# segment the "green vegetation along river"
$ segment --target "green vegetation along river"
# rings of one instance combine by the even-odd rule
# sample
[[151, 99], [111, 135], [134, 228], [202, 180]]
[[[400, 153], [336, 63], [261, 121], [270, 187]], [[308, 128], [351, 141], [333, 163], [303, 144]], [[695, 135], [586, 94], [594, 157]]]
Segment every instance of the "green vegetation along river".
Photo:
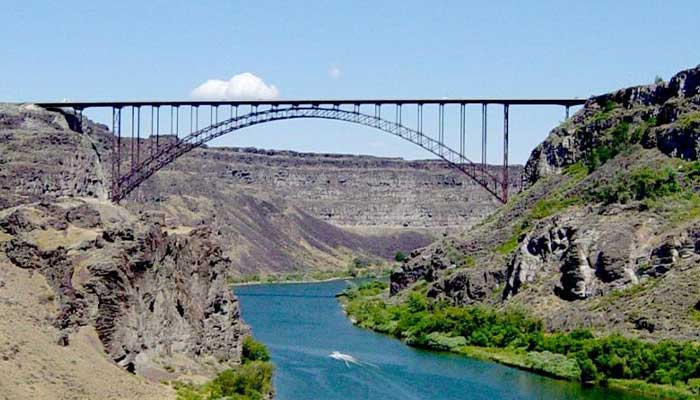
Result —
[[346, 280], [318, 283], [238, 286], [235, 291], [241, 301], [243, 317], [252, 328], [254, 335], [268, 346], [275, 366], [274, 384], [277, 400], [319, 399], [384, 399], [388, 400], [439, 399], [635, 399], [640, 397], [598, 388], [584, 388], [577, 383], [556, 380], [494, 363], [457, 355], [416, 349], [388, 336], [355, 327], [345, 315], [335, 296], [348, 286]]

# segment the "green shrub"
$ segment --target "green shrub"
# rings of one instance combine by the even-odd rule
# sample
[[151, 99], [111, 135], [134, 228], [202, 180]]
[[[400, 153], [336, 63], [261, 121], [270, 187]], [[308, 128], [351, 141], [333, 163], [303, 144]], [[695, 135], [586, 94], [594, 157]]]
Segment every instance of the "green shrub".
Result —
[[468, 268], [474, 267], [476, 263], [474, 257], [470, 255], [466, 255], [468, 256], [465, 256], [461, 265], [461, 267]]
[[514, 234], [505, 242], [496, 248], [496, 252], [501, 253], [499, 254], [507, 255], [514, 251], [518, 246], [518, 240], [519, 238], [517, 234]]
[[411, 293], [405, 303], [395, 305], [386, 303], [378, 298], [359, 295], [356, 287], [349, 295], [346, 310], [360, 326], [397, 336], [411, 345], [459, 352], [465, 346], [510, 349], [514, 351], [527, 351], [526, 360], [532, 369], [558, 376], [578, 377], [582, 382], [596, 382], [602, 385], [613, 379], [638, 379], [653, 383], [667, 383], [697, 386], [700, 378], [700, 343], [663, 341], [656, 343], [646, 342], [617, 335], [595, 337], [589, 330], [577, 330], [566, 333], [545, 334], [542, 322], [531, 317], [522, 310], [497, 310], [482, 306], [459, 307], [432, 300], [416, 292]]
[[427, 346], [434, 349], [441, 350], [454, 350], [467, 344], [467, 340], [462, 336], [450, 336], [447, 334], [440, 332], [432, 332], [427, 335]]
[[586, 158], [585, 163], [590, 173], [617, 155], [626, 148], [631, 143], [633, 135], [630, 135], [630, 125], [626, 122], [622, 122], [612, 128], [606, 133], [609, 139], [606, 144], [602, 144], [591, 149]]
[[406, 260], [406, 256], [403, 252], [399, 251], [397, 251], [395, 255], [395, 261], [400, 262], [402, 262]]
[[679, 116], [676, 122], [679, 128], [686, 131], [700, 129], [700, 111], [697, 112], [687, 113]]
[[581, 369], [577, 360], [561, 354], [553, 353], [549, 351], [542, 352], [528, 352], [526, 359], [532, 369], [539, 372], [543, 372], [549, 375], [566, 378], [572, 380], [579, 380], [581, 376]]
[[577, 162], [566, 167], [564, 171], [565, 174], [571, 176], [574, 180], [578, 181], [584, 177], [588, 174], [588, 169], [583, 162]]
[[236, 370], [231, 369], [223, 371], [216, 376], [212, 381], [202, 385], [196, 385], [179, 383], [175, 383], [175, 387], [178, 400], [222, 400], [226, 399], [247, 400], [262, 400], [272, 389], [272, 381], [273, 367], [271, 363], [262, 361], [252, 361], [244, 364]]
[[251, 336], [247, 336], [243, 341], [242, 352], [242, 358], [244, 363], [254, 361], [270, 361], [270, 356], [268, 350], [264, 344], [255, 340]]
[[576, 197], [569, 197], [567, 198], [563, 198], [543, 199], [536, 202], [533, 206], [530, 213], [531, 218], [536, 219], [540, 219], [545, 218], [554, 214], [573, 205], [580, 203], [580, 198]]
[[659, 169], [653, 169], [649, 167], [643, 167], [633, 171], [628, 175], [623, 175], [618, 177], [615, 182], [589, 191], [590, 198], [595, 201], [601, 201], [607, 204], [618, 203], [626, 203], [632, 200], [636, 200], [655, 199], [667, 196], [681, 191], [681, 186], [677, 178], [676, 172], [670, 167]]
[[700, 378], [693, 378], [688, 380], [687, 384], [688, 388], [692, 393], [700, 395]]

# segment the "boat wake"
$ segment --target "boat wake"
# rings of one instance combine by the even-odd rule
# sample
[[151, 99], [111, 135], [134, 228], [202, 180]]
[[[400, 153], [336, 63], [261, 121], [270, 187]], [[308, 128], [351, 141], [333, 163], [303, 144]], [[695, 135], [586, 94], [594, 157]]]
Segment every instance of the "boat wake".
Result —
[[367, 362], [362, 362], [357, 359], [351, 355], [338, 352], [339, 351], [334, 351], [328, 356], [336, 360], [343, 361], [349, 369], [351, 363], [359, 366], [370, 366], [378, 369], [378, 366], [374, 364]]

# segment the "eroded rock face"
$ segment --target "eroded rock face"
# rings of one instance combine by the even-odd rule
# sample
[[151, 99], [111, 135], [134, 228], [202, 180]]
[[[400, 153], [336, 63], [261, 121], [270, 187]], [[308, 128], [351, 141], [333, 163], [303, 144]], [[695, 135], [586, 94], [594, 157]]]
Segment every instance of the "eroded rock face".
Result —
[[430, 289], [427, 294], [430, 297], [447, 299], [458, 305], [464, 305], [487, 301], [503, 284], [505, 280], [505, 275], [501, 269], [467, 269], [458, 271], [437, 281]]
[[558, 275], [560, 281], [552, 288], [558, 296], [566, 300], [576, 300], [606, 293], [615, 288], [638, 282], [635, 271], [638, 251], [644, 251], [637, 232], [643, 225], [634, 226], [635, 221], [625, 221], [618, 218], [605, 216], [587, 216], [582, 212], [573, 215], [557, 216], [542, 221], [524, 237], [508, 264], [508, 281], [504, 294], [505, 298], [515, 295], [523, 286], [547, 275]]
[[[315, 218], [341, 227], [434, 229], [440, 232], [447, 227], [462, 229], [471, 226], [500, 206], [495, 199], [468, 177], [437, 161], [409, 161], [401, 159], [337, 154], [319, 154], [240, 148], [203, 148], [192, 151], [166, 168], [168, 176], [175, 174], [186, 177], [181, 171], [190, 171], [199, 180], [216, 182], [216, 185], [197, 185], [197, 191], [192, 189], [193, 183], [164, 178], [157, 174], [144, 186], [145, 200], [152, 202], [151, 197], [179, 194], [198, 195], [212, 191], [210, 198], [217, 198], [217, 191], [241, 190], [250, 193], [272, 194], [282, 197]], [[521, 185], [522, 166], [513, 166], [509, 173], [512, 188], [515, 193]], [[492, 174], [500, 176], [500, 167], [490, 167]]]
[[[700, 154], [700, 134], [697, 127], [687, 126], [678, 123], [680, 117], [700, 112], [700, 67], [677, 73], [669, 82], [628, 88], [604, 95], [593, 97], [586, 102], [585, 106], [568, 121], [552, 130], [546, 140], [535, 148], [526, 164], [524, 173], [527, 181], [531, 184], [546, 176], [560, 172], [565, 167], [584, 159], [591, 149], [598, 146], [610, 144], [613, 139], [609, 133], [610, 129], [626, 122], [656, 121], [640, 140], [646, 148], [657, 148], [669, 156], [692, 160], [697, 159]], [[612, 104], [614, 109], [605, 110], [608, 104]]]
[[84, 324], [94, 326], [108, 354], [120, 365], [134, 373], [160, 368], [173, 355], [190, 358], [194, 364], [208, 358], [216, 362], [237, 363], [240, 359], [242, 337], [248, 334], [248, 327], [241, 321], [238, 302], [224, 281], [230, 262], [213, 238], [215, 234], [207, 228], [196, 229], [186, 234], [169, 234], [158, 226], [140, 222], [118, 207], [103, 203], [92, 203], [81, 200], [68, 200], [55, 204], [25, 206], [0, 213], [0, 231], [13, 236], [1, 244], [7, 257], [17, 267], [32, 269], [44, 275], [57, 294], [61, 310], [53, 323], [62, 331], [56, 341], [69, 346], [71, 333]]
[[45, 200], [50, 200], [63, 196], [81, 196], [105, 199], [107, 195], [106, 188], [108, 184], [102, 174], [100, 155], [93, 149], [93, 140], [88, 135], [71, 130], [70, 118], [60, 113], [47, 111], [38, 107], [29, 105], [20, 107], [0, 104], [0, 209], [22, 204]]
[[411, 253], [410, 259], [404, 262], [402, 266], [391, 274], [390, 279], [390, 294], [395, 294], [421, 279], [431, 282], [435, 281], [440, 275], [440, 271], [457, 268], [454, 260], [450, 260], [445, 251], [441, 246], [428, 251], [424, 251], [416, 250]]

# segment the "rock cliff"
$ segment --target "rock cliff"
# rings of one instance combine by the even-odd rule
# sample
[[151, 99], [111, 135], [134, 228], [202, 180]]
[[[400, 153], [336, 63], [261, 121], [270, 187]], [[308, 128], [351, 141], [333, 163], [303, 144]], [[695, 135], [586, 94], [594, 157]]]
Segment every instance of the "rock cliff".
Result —
[[248, 327], [241, 322], [237, 300], [224, 282], [230, 263], [213, 237], [213, 233], [205, 228], [183, 233], [170, 233], [158, 226], [139, 220], [125, 210], [102, 201], [74, 198], [48, 203], [36, 203], [3, 210], [0, 214], [0, 238], [5, 256], [14, 266], [41, 274], [54, 292], [58, 311], [52, 324], [58, 330], [56, 343], [66, 346], [70, 344], [72, 335], [85, 326], [94, 328], [108, 355], [120, 366], [156, 381], [173, 378], [184, 373], [206, 375], [216, 370], [216, 365], [235, 364], [240, 361], [242, 337], [248, 334]]
[[0, 104], [0, 209], [25, 203], [52, 199], [62, 196], [82, 196], [106, 199], [107, 193], [99, 152], [95, 151], [93, 140], [72, 130], [73, 119], [59, 113], [47, 111], [35, 106], [28, 105], [23, 107]]
[[672, 338], [697, 340], [700, 336], [697, 321], [700, 299], [700, 243], [698, 239], [698, 203], [700, 195], [697, 168], [700, 127], [700, 67], [678, 73], [669, 82], [631, 88], [592, 98], [574, 116], [552, 131], [546, 140], [533, 151], [525, 169], [530, 187], [502, 209], [466, 234], [452, 236], [415, 252], [391, 278], [391, 292], [396, 295], [420, 281], [428, 281], [427, 294], [459, 304], [486, 303], [499, 307], [523, 306], [542, 319], [550, 330], [566, 330], [583, 327], [605, 332], [614, 330], [649, 339]]
[[[332, 154], [317, 154], [243, 148], [201, 148], [183, 156], [145, 186], [142, 192], [143, 199], [151, 201], [155, 198], [178, 194], [195, 195], [190, 185], [195, 179], [188, 179], [187, 184], [174, 184], [168, 175], [185, 172], [199, 180], [214, 182], [220, 187], [258, 197], [274, 196], [283, 198], [309, 215], [339, 227], [370, 228], [410, 228], [443, 233], [447, 228], [462, 229], [470, 227], [495, 210], [500, 204], [472, 180], [437, 161], [410, 161], [394, 158]], [[510, 173], [512, 190], [519, 190], [522, 167], [513, 165]], [[214, 189], [205, 192], [208, 197], [215, 196]], [[494, 174], [500, 174], [500, 167], [492, 167]]]

